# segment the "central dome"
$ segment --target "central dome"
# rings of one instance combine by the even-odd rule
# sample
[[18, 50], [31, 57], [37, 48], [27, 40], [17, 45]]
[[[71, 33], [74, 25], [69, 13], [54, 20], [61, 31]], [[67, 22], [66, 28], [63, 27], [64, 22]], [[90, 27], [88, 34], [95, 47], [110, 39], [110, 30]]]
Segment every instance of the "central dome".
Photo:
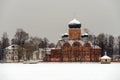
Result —
[[69, 22], [68, 26], [70, 27], [68, 28], [80, 28], [81, 26], [81, 24], [78, 20], [74, 19], [73, 20]]

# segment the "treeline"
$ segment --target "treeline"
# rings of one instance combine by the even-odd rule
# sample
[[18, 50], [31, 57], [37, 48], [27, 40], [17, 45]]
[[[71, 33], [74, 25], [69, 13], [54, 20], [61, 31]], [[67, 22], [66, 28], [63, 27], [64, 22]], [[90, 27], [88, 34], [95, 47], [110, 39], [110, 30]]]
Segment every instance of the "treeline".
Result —
[[97, 45], [102, 49], [101, 56], [103, 56], [105, 51], [108, 53], [106, 54], [112, 58], [113, 58], [113, 55], [119, 55], [120, 57], [120, 35], [116, 37], [110, 34], [101, 33], [97, 35], [91, 34], [90, 30], [89, 30], [86, 28], [82, 30], [85, 30], [83, 31], [89, 34], [88, 38], [90, 42], [91, 41], [94, 45]]
[[120, 56], [120, 36], [116, 37], [113, 36], [113, 35], [101, 33], [100, 34], [96, 36], [94, 35], [92, 35], [90, 34], [88, 39], [94, 44], [100, 46], [102, 50], [101, 57], [102, 55], [103, 57], [105, 50], [110, 57], [111, 57], [115, 54], [119, 54]]
[[26, 53], [28, 60], [30, 57], [30, 56], [33, 52], [34, 51], [39, 50], [39, 48], [44, 48], [42, 49], [51, 48], [55, 47], [55, 44], [54, 43], [50, 43], [48, 39], [46, 37], [42, 38], [38, 37], [30, 37], [28, 33], [22, 29], [19, 28], [15, 33], [14, 37], [10, 40], [8, 37], [8, 36], [7, 32], [4, 32], [2, 37], [0, 41], [0, 60], [4, 60], [5, 58], [5, 48], [9, 46], [10, 45], [15, 44], [20, 46], [20, 50], [18, 50], [19, 54], [18, 52], [18, 60], [20, 60], [23, 56], [23, 52], [25, 48], [27, 53], [27, 55]]

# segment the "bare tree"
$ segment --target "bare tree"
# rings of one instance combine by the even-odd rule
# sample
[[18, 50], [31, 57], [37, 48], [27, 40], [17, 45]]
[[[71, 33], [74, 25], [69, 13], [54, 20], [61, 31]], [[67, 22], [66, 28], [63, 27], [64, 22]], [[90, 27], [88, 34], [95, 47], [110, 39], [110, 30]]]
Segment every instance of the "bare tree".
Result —
[[47, 48], [48, 46], [48, 44], [49, 40], [45, 37], [43, 40], [44, 44], [44, 48]]
[[107, 41], [108, 39], [104, 33], [102, 33], [97, 36], [98, 44], [97, 42], [98, 46], [100, 46], [102, 51], [100, 52], [102, 52], [101, 56], [103, 56], [105, 51], [107, 50], [107, 43], [108, 45]]
[[32, 58], [32, 54], [34, 50], [32, 49], [34, 48], [32, 44], [29, 42], [28, 42], [24, 44], [24, 46], [26, 53], [25, 54], [26, 60], [30, 60]]
[[111, 58], [113, 56], [113, 52], [114, 42], [114, 37], [111, 35], [109, 35], [109, 39], [108, 46], [108, 54]]
[[48, 47], [48, 44], [49, 40], [45, 37], [46, 38], [42, 39], [41, 44], [40, 42], [39, 47], [44, 49]]
[[34, 52], [36, 49], [37, 51], [36, 56], [37, 54], [37, 59], [39, 59], [39, 45], [42, 41], [42, 39], [37, 37], [31, 37], [30, 40], [31, 45], [32, 44]]
[[22, 45], [29, 37], [28, 33], [27, 33], [22, 29], [17, 29], [17, 32], [15, 34], [15, 38], [13, 40], [15, 44]]
[[119, 35], [117, 39], [118, 46], [119, 56], [120, 54], [120, 37]]
[[49, 43], [48, 47], [50, 48], [54, 48], [55, 46], [55, 44], [53, 43]]
[[5, 51], [4, 53], [5, 49], [5, 48], [9, 46], [9, 40], [8, 36], [6, 32], [4, 32], [2, 37], [1, 46], [2, 52], [1, 50], [2, 60], [5, 59]]
[[16, 42], [16, 40], [15, 39], [11, 39], [11, 44], [15, 44]]
[[3, 58], [2, 53], [2, 44], [0, 40], [0, 62]]
[[86, 28], [83, 29], [85, 33], [89, 33], [90, 31]]
[[31, 37], [30, 39], [30, 43], [33, 44], [34, 48], [34, 50], [39, 50], [39, 45], [42, 41], [42, 39], [37, 37]]
[[[15, 36], [12, 40], [12, 43], [14, 43], [20, 46], [21, 48], [22, 46], [22, 51], [19, 51], [18, 56], [18, 63], [19, 61], [23, 56], [22, 53], [23, 55], [23, 47], [25, 43], [26, 39], [27, 41], [29, 37], [28, 33], [27, 33], [22, 29], [17, 29], [17, 33], [16, 31]], [[22, 55], [22, 56], [21, 57], [21, 55]]]

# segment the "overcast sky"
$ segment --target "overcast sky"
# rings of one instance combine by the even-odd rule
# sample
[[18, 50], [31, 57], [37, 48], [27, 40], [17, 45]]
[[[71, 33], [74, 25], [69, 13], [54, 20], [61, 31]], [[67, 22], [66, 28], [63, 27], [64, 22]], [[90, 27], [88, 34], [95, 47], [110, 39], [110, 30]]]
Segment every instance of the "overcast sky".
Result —
[[100, 33], [107, 33], [116, 36], [120, 35], [120, 0], [0, 0], [0, 37], [2, 36], [3, 32], [7, 32], [9, 36], [9, 38], [12, 38], [15, 33], [17, 28], [22, 28], [32, 36], [45, 37], [46, 37], [51, 41], [49, 42], [54, 42], [56, 43], [60, 37], [62, 33], [64, 33], [68, 31], [68, 23], [74, 18], [78, 19], [81, 23], [82, 24], [82, 28], [87, 28], [89, 29], [91, 33], [98, 35]]

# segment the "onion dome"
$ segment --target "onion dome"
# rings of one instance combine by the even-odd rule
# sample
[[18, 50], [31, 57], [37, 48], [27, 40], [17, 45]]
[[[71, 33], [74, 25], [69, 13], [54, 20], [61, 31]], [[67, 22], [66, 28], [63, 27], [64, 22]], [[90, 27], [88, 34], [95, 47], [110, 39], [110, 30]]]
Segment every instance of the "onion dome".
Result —
[[68, 37], [68, 33], [64, 33], [63, 35], [62, 33], [62, 39], [64, 37]]
[[84, 37], [88, 37], [88, 33], [84, 33]]
[[68, 33], [64, 33], [63, 35], [62, 33], [62, 40], [67, 41], [68, 39]]
[[88, 37], [88, 33], [85, 33], [81, 35], [82, 39], [84, 37]]
[[84, 34], [81, 34], [82, 39], [84, 36]]
[[88, 33], [85, 33], [81, 35], [83, 41], [88, 41]]
[[69, 22], [68, 26], [70, 27], [68, 28], [80, 28], [81, 26], [81, 24], [78, 20], [74, 19], [73, 20]]

